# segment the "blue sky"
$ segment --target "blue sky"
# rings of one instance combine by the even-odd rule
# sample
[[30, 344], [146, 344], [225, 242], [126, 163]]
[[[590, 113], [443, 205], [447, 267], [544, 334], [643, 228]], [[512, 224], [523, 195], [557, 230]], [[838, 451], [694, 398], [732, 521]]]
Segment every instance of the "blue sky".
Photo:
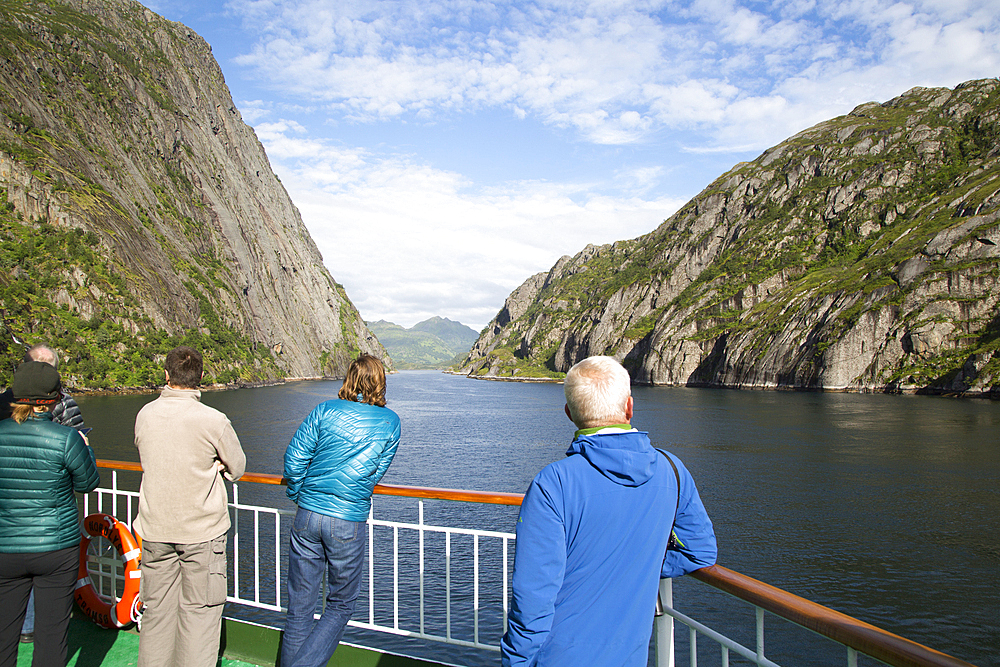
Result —
[[915, 86], [953, 86], [970, 79], [1000, 76], [1000, 0], [820, 0], [545, 1], [159, 0], [145, 4], [165, 17], [193, 28], [211, 44], [244, 120], [253, 126], [334, 275], [367, 321], [386, 319], [408, 327], [435, 314], [481, 329], [497, 312], [508, 294], [532, 274], [549, 269], [561, 255], [649, 232], [722, 173], [799, 131], [870, 101], [884, 102]]

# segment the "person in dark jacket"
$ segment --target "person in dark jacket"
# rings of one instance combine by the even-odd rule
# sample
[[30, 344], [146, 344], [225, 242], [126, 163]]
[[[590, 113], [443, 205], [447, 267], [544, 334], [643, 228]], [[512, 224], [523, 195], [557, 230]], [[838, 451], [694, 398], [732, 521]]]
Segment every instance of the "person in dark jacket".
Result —
[[613, 358], [598, 355], [579, 362], [568, 371], [564, 383], [566, 413], [578, 428], [565, 458], [550, 464], [537, 474], [523, 499], [516, 529], [517, 536], [508, 629], [501, 642], [501, 666], [593, 667], [645, 667], [660, 577], [675, 577], [716, 563], [716, 536], [691, 475], [678, 458], [652, 447], [647, 433], [632, 428], [633, 406], [628, 372]]
[[[60, 393], [60, 399], [52, 408], [51, 413], [53, 422], [74, 428], [84, 434], [90, 429], [85, 429], [84, 419], [77, 403], [62, 387]], [[40, 361], [48, 364], [58, 370], [59, 358], [56, 350], [43, 343], [38, 343], [28, 348], [24, 355], [23, 362]], [[34, 635], [34, 623], [35, 619], [34, 596], [33, 591], [29, 598], [24, 622], [20, 636], [20, 641], [26, 643], [32, 643]], [[5, 419], [11, 416], [12, 391], [9, 387], [0, 397], [0, 419]]]
[[18, 640], [30, 591], [34, 585], [37, 615], [32, 666], [65, 666], [67, 655], [67, 633], [78, 566], [80, 536], [79, 515], [75, 493], [89, 492], [98, 486], [99, 477], [93, 452], [77, 430], [52, 422], [51, 409], [60, 399], [60, 377], [54, 366], [38, 361], [29, 361], [19, 365], [11, 386], [14, 399], [11, 418], [0, 421], [0, 666], [15, 665]]
[[[53, 422], [81, 430], [85, 428], [84, 420], [78, 405], [71, 395], [61, 388], [60, 393], [60, 399], [52, 408], [51, 413]], [[25, 353], [22, 362], [39, 361], [47, 363], [58, 370], [59, 359], [58, 354], [54, 349], [45, 344], [40, 343], [30, 347]], [[12, 390], [8, 387], [0, 396], [0, 420], [10, 417], [13, 398]]]
[[[322, 402], [306, 417], [294, 435], [284, 455], [284, 475], [287, 480], [287, 494], [298, 506], [291, 533], [287, 579], [288, 605], [280, 659], [282, 667], [319, 667], [327, 664], [336, 649], [354, 609], [360, 586], [367, 534], [367, 522], [373, 489], [391, 464], [400, 436], [400, 418], [385, 406], [386, 379], [381, 360], [364, 353], [351, 363], [337, 399]], [[328, 575], [326, 606], [321, 619], [313, 621], [324, 569]]]

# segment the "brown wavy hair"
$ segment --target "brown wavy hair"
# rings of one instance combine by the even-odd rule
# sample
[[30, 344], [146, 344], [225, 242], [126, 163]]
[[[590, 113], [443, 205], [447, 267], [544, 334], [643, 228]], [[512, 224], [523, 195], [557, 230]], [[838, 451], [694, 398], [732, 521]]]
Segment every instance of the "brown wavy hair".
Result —
[[362, 354], [353, 361], [348, 370], [342, 386], [337, 395], [341, 399], [365, 403], [381, 407], [386, 405], [385, 393], [386, 389], [386, 381], [384, 368], [380, 359], [368, 354]]
[[48, 406], [43, 410], [35, 410], [36, 406], [25, 404], [11, 404], [11, 417], [19, 424], [24, 423], [34, 412], [43, 412], [48, 411]]

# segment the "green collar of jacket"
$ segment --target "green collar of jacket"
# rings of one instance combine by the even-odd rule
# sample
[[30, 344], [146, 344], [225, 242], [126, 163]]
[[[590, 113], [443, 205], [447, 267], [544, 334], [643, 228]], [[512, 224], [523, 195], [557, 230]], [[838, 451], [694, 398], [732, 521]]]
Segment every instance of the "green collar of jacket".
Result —
[[635, 430], [631, 425], [627, 423], [615, 424], [610, 425], [586, 428], [577, 430], [574, 435], [574, 439], [581, 436], [592, 435], [607, 429], [615, 429], [625, 431], [631, 431]]

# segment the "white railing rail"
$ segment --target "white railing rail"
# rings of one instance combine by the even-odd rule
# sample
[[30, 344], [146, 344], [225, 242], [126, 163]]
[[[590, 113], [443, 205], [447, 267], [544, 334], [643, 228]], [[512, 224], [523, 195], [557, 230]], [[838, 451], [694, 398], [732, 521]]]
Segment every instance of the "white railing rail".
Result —
[[[367, 621], [351, 620], [349, 626], [393, 635], [427, 640], [494, 652], [499, 652], [499, 634], [485, 642], [480, 634], [481, 588], [485, 564], [481, 558], [483, 541], [494, 540], [502, 552], [491, 579], [500, 582], [502, 604], [492, 626], [506, 629], [510, 566], [509, 552], [515, 538], [514, 533], [433, 525], [424, 521], [424, 500], [418, 499], [418, 523], [375, 518], [376, 501], [368, 520], [367, 607]], [[233, 518], [231, 577], [233, 593], [227, 596], [227, 602], [246, 607], [280, 613], [287, 611], [281, 600], [287, 556], [282, 550], [288, 536], [282, 532], [282, 517], [294, 517], [294, 511], [246, 503], [240, 501], [240, 484], [233, 484], [232, 501], [229, 505]], [[83, 497], [84, 513], [103, 512], [113, 515], [132, 529], [132, 522], [138, 511], [138, 492], [120, 489], [118, 470], [112, 469], [110, 488], [99, 488]], [[417, 576], [419, 581], [418, 620], [411, 628], [403, 622], [400, 607], [401, 562], [400, 531], [410, 531], [417, 539]], [[445, 619], [443, 633], [432, 632], [427, 626], [428, 598], [426, 564], [428, 557], [427, 534], [443, 535], [444, 592], [441, 611]], [[110, 591], [121, 591], [124, 580], [120, 566], [114, 574], [108, 569], [115, 564], [114, 557], [91, 555], [91, 574], [99, 594], [108, 598]], [[472, 590], [472, 613], [471, 640], [462, 638], [452, 631], [457, 583]], [[455, 582], [456, 536], [471, 537], [471, 552], [462, 555], [472, 564], [471, 581]], [[377, 620], [376, 593], [392, 585], [391, 621], [385, 624]], [[379, 558], [388, 550], [391, 561], [390, 582], [385, 582], [379, 574]], [[392, 534], [391, 547], [375, 543], [381, 528]], [[262, 577], [263, 569], [272, 567], [273, 577]], [[245, 563], [251, 563], [252, 573], [247, 577]]]
[[[654, 629], [656, 640], [656, 655], [657, 667], [675, 667], [675, 633], [674, 620], [686, 625], [688, 638], [689, 663], [691, 667], [698, 667], [698, 634], [702, 635], [718, 644], [720, 649], [720, 666], [729, 667], [730, 652], [735, 653], [750, 662], [761, 667], [781, 667], [776, 663], [764, 656], [764, 611], [760, 608], [755, 608], [756, 626], [756, 650], [750, 649], [728, 637], [674, 609], [672, 599], [672, 579], [661, 579], [659, 594], [663, 608], [663, 615], [657, 617]], [[857, 667], [857, 652], [848, 647], [848, 667]]]
[[[228, 602], [276, 612], [283, 612], [287, 609], [281, 605], [281, 546], [281, 517], [295, 515], [291, 511], [240, 503], [239, 498], [239, 484], [233, 484], [233, 499], [229, 506], [233, 513], [233, 577], [234, 595], [226, 597]], [[273, 603], [261, 601], [261, 563], [267, 561], [262, 558], [261, 539], [261, 515], [271, 517], [273, 529], [273, 550], [269, 559], [274, 565]], [[252, 528], [251, 532], [252, 548], [250, 561], [253, 567], [252, 599], [241, 597], [241, 562], [245, 553], [243, 523], [240, 512], [249, 513], [252, 518]]]
[[[716, 642], [721, 650], [721, 666], [728, 667], [731, 652], [761, 667], [778, 667], [774, 661], [766, 657], [764, 647], [764, 625], [766, 613], [782, 619], [841, 646], [848, 667], [857, 667], [860, 655], [894, 667], [975, 667], [966, 662], [886, 631], [882, 629], [718, 565], [690, 572], [689, 577], [752, 606], [755, 619], [755, 649], [750, 649], [676, 610], [672, 604], [672, 581], [661, 580], [661, 598], [665, 614], [657, 619], [656, 638], [663, 643], [663, 650], [658, 652], [657, 667], [674, 667], [673, 653], [674, 643], [673, 625], [676, 620], [687, 627], [689, 663], [691, 667], [698, 667], [697, 641], [700, 635]], [[824, 657], [830, 654], [828, 650], [822, 649]]]
[[[351, 627], [494, 652], [499, 651], [499, 640], [506, 628], [511, 565], [508, 555], [516, 536], [512, 533], [426, 524], [423, 499], [428, 498], [518, 506], [521, 495], [379, 485], [375, 493], [418, 499], [417, 523], [376, 518], [374, 508], [368, 519], [367, 621], [350, 620]], [[715, 564], [687, 575], [754, 607], [756, 644], [752, 649], [673, 608], [672, 580], [661, 580], [660, 593], [664, 614], [655, 620], [656, 667], [674, 667], [676, 643], [674, 627], [677, 621], [687, 627], [687, 650], [690, 667], [698, 667], [698, 637], [704, 637], [719, 645], [722, 667], [728, 667], [731, 653], [760, 667], [780, 667], [764, 653], [764, 627], [765, 611], [822, 636], [844, 647], [847, 667], [856, 667], [861, 654], [896, 667], [968, 667], [972, 665]], [[232, 578], [234, 593], [227, 601], [238, 605], [280, 613], [286, 611], [280, 600], [283, 577], [282, 516], [292, 516], [294, 512], [239, 501], [239, 485], [233, 484], [233, 541]], [[117, 470], [141, 471], [137, 464], [99, 460], [98, 466], [111, 469], [111, 488], [100, 488], [84, 496], [84, 513], [106, 512], [131, 526], [138, 507], [138, 492], [120, 489]], [[400, 606], [401, 585], [413, 582], [400, 572], [401, 532], [410, 532], [417, 540], [416, 560], [417, 600], [406, 605], [417, 609], [417, 620], [406, 620]], [[471, 640], [458, 637], [454, 631], [456, 597], [467, 598], [471, 589]], [[444, 597], [428, 592], [426, 567], [428, 557], [444, 560]], [[392, 603], [389, 623], [379, 622], [379, 591], [388, 585], [380, 571], [391, 566]], [[484, 589], [499, 601], [486, 639], [481, 636]], [[444, 633], [434, 632], [427, 627], [428, 608], [444, 615]], [[282, 484], [281, 476], [248, 474], [240, 482]], [[108, 565], [110, 558], [93, 556], [92, 576], [108, 578], [100, 564]], [[471, 552], [455, 555], [454, 544], [459, 537], [472, 538]], [[500, 549], [500, 557], [483, 558], [483, 542], [495, 541]], [[99, 593], [124, 581], [119, 570], [117, 577], [94, 584]], [[428, 535], [443, 535], [442, 553], [427, 547]], [[249, 586], [240, 564], [250, 561], [253, 573], [248, 595], [240, 592]], [[457, 583], [455, 561], [471, 562], [471, 574], [463, 567]], [[391, 544], [375, 536], [390, 530]], [[273, 577], [263, 577], [262, 567], [273, 568]], [[460, 617], [465, 630], [468, 620]]]

